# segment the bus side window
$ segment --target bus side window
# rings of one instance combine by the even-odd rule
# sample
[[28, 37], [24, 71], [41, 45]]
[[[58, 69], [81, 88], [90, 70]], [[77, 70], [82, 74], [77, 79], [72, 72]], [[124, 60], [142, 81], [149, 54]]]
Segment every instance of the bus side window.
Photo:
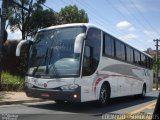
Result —
[[93, 74], [94, 74], [94, 73], [98, 67], [99, 62], [100, 58], [101, 42], [101, 31], [98, 29], [94, 28], [90, 28], [88, 31], [87, 35], [87, 39], [85, 41], [85, 47], [83, 57], [84, 55], [83, 60], [83, 64], [82, 75], [85, 76], [89, 76]]
[[92, 50], [90, 49], [93, 49], [89, 46], [85, 46], [84, 54], [84, 58], [83, 65], [85, 68], [86, 69], [90, 68], [91, 64], [91, 60], [92, 56], [91, 52]]
[[150, 69], [152, 69], [153, 65], [153, 59], [150, 59]]
[[145, 64], [146, 60], [145, 62], [145, 57], [142, 53], [141, 56], [141, 66], [145, 67], [146, 66]]
[[83, 66], [83, 76], [86, 76], [94, 73], [92, 72], [95, 71], [95, 68], [93, 64], [94, 64], [93, 55], [93, 48], [89, 46], [85, 46], [84, 53]]
[[131, 47], [127, 46], [126, 48], [127, 60], [129, 62], [133, 63], [133, 49]]
[[108, 56], [114, 57], [114, 52], [115, 54], [114, 47], [114, 39], [111, 37], [107, 35], [105, 35], [104, 44], [104, 48], [103, 46], [105, 56], [106, 55], [110, 55]]
[[145, 59], [146, 67], [149, 68], [149, 57], [146, 56]]

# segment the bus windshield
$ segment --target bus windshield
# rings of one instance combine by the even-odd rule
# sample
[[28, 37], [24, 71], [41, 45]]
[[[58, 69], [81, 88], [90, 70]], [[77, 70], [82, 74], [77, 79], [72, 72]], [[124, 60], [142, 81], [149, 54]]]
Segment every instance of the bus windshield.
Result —
[[42, 31], [38, 32], [34, 40], [34, 42], [30, 50], [29, 64], [28, 75], [31, 76], [39, 77], [44, 76], [48, 76], [49, 78], [64, 77], [78, 77], [80, 73], [80, 65], [81, 53], [74, 53], [74, 45], [76, 36], [80, 34], [81, 33], [85, 33], [85, 27], [82, 27], [78, 26], [76, 27], [72, 27], [60, 28], [49, 30]]

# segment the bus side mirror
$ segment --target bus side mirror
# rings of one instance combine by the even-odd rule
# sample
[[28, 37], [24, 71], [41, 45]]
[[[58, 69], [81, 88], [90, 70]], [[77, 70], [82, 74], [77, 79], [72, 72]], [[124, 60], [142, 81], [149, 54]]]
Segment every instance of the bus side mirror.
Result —
[[33, 43], [33, 41], [29, 40], [23, 40], [19, 42], [16, 48], [16, 56], [20, 56], [21, 48], [24, 44], [27, 44], [32, 45]]
[[81, 34], [77, 35], [75, 40], [74, 47], [74, 53], [81, 53], [82, 49], [83, 41], [86, 37], [85, 33], [79, 33]]

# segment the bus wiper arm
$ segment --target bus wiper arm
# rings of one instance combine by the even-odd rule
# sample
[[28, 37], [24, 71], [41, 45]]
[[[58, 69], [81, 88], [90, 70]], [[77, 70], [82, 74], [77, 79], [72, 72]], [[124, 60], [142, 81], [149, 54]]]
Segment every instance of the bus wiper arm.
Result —
[[49, 66], [48, 68], [49, 64], [50, 66], [51, 60], [53, 56], [52, 53], [53, 55], [53, 48], [51, 48], [49, 56], [49, 60], [47, 61], [46, 70], [46, 74], [50, 73], [49, 72]]
[[[38, 69], [43, 61], [43, 59], [42, 62], [39, 62], [41, 63], [37, 65], [32, 74], [34, 76], [36, 73]], [[48, 47], [46, 53], [45, 57], [44, 62], [47, 60], [48, 54]]]

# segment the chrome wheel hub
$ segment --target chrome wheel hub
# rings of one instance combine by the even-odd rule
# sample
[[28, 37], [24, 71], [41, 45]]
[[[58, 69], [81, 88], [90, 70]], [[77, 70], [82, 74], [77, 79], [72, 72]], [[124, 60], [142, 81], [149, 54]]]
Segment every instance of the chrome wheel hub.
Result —
[[107, 93], [105, 88], [104, 87], [101, 91], [100, 96], [100, 101], [103, 103], [105, 103], [107, 98]]

